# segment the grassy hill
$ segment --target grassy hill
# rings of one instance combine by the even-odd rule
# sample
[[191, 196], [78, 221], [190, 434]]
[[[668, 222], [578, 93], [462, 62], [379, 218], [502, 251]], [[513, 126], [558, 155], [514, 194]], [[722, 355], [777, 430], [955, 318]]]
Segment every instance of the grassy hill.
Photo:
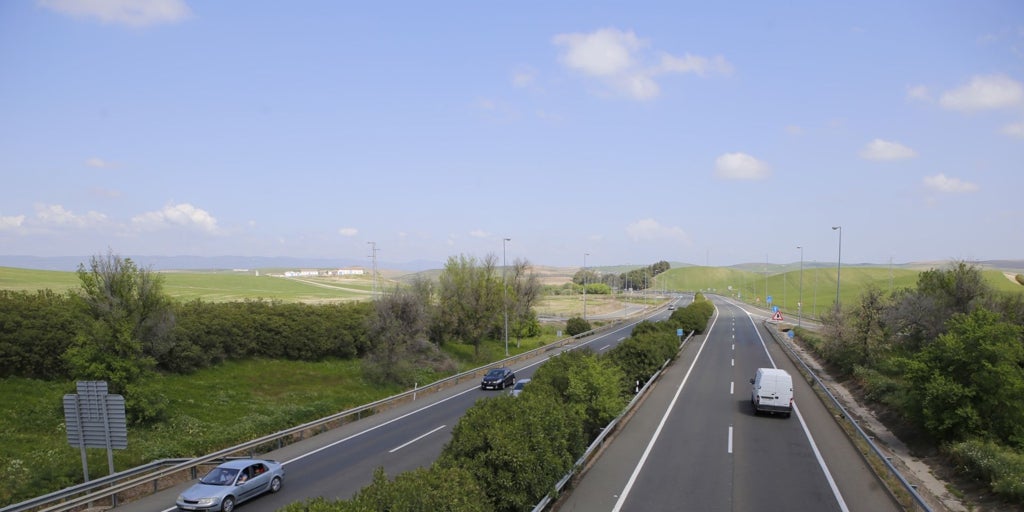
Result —
[[[772, 304], [791, 314], [796, 314], [801, 292], [801, 271], [795, 270], [757, 272], [729, 267], [686, 267], [670, 269], [655, 278], [653, 288], [658, 290], [707, 291], [739, 298], [745, 302], [764, 305], [766, 295], [772, 297]], [[916, 284], [920, 270], [903, 268], [842, 266], [839, 297], [842, 304], [854, 303], [866, 289], [873, 286], [886, 292], [901, 288], [913, 288]], [[808, 268], [803, 269], [803, 313], [812, 316], [834, 306], [836, 298], [836, 267]], [[982, 270], [983, 278], [994, 290], [1024, 293], [1024, 287], [1009, 278], [1000, 270]]]

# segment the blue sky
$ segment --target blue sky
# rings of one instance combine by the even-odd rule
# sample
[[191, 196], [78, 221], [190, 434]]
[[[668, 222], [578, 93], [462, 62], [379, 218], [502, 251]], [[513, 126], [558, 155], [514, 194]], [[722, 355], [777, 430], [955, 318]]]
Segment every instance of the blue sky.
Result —
[[807, 261], [836, 261], [841, 224], [843, 263], [898, 263], [952, 259], [1024, 259], [1024, 4], [1018, 1], [710, 2], [272, 2], [152, 0], [11, 0], [0, 5], [0, 254], [45, 256], [120, 255], [280, 256], [366, 260], [374, 241], [381, 261], [443, 261], [452, 255], [501, 256], [505, 237], [508, 258], [561, 266], [594, 266], [679, 261], [697, 264], [780, 263]]

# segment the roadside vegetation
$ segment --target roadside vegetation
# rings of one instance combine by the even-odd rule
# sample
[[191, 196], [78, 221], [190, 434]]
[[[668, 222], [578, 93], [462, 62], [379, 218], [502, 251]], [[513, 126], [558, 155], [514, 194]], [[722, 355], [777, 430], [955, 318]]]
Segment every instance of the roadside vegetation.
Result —
[[693, 304], [676, 312], [665, 322], [642, 322], [635, 326], [632, 335], [603, 356], [586, 349], [564, 352], [541, 365], [518, 398], [504, 393], [478, 401], [460, 420], [438, 460], [429, 467], [397, 475], [391, 481], [380, 468], [375, 473], [373, 483], [348, 500], [329, 500], [318, 498], [291, 504], [283, 512], [407, 512], [426, 511], [473, 512], [477, 511], [518, 512], [531, 510], [544, 496], [555, 495], [555, 484], [571, 470], [575, 462], [608, 423], [621, 413], [637, 388], [678, 352], [680, 341], [676, 333], [684, 317], [692, 322], [690, 326], [702, 332], [714, 311], [713, 305], [698, 293]]
[[[765, 285], [763, 274], [733, 269], [670, 268], [663, 262], [613, 273], [585, 269], [563, 285], [541, 285], [529, 262], [518, 260], [502, 274], [493, 258], [453, 257], [429, 278], [420, 274], [371, 296], [370, 283], [312, 279], [307, 282], [255, 275], [153, 273], [111, 253], [94, 257], [75, 274], [0, 269], [0, 432], [7, 441], [0, 457], [0, 507], [82, 481], [79, 451], [67, 445], [60, 396], [74, 392], [75, 380], [104, 380], [126, 397], [129, 415], [129, 449], [114, 451], [118, 470], [163, 458], [196, 456], [368, 402], [504, 357], [504, 313], [508, 311], [509, 351], [517, 354], [557, 340], [562, 330], [574, 335], [589, 331], [597, 321], [579, 316], [584, 288], [590, 308], [614, 310], [627, 302], [651, 303], [643, 289], [703, 289], [751, 302]], [[1022, 313], [1020, 285], [1002, 274], [962, 265], [953, 269], [902, 274], [882, 269], [843, 269], [843, 311], [822, 315], [831, 328], [822, 337], [800, 330], [799, 335], [848, 376], [862, 383], [872, 399], [891, 408], [927, 435], [967, 473], [1020, 503], [1021, 447], [1019, 384]], [[668, 322], [637, 325], [633, 336], [603, 356], [595, 372], [609, 364], [621, 373], [622, 387], [632, 393], [673, 353], [679, 341], [674, 329], [701, 332], [714, 308], [699, 296], [693, 305], [676, 310]], [[463, 480], [453, 462], [441, 473], [416, 473], [389, 480], [381, 473], [369, 499], [403, 495], [400, 489]], [[767, 277], [769, 295], [793, 317], [799, 288], [799, 273], [791, 270]], [[828, 269], [819, 268], [816, 285], [804, 270], [804, 315], [815, 305], [821, 314], [834, 298], [835, 281], [827, 282]], [[581, 432], [590, 433], [595, 424], [579, 415], [603, 418], [613, 401], [556, 408], [576, 414]], [[540, 483], [521, 483], [514, 496], [487, 499], [535, 504]], [[549, 307], [571, 322], [542, 325], [536, 312], [557, 299], [567, 304]], [[105, 453], [89, 450], [91, 478], [106, 474]], [[547, 456], [564, 457], [562, 449], [537, 448]], [[569, 400], [571, 396], [558, 392], [550, 400]]]
[[1024, 338], [1024, 294], [993, 291], [978, 268], [961, 261], [946, 269], [933, 269], [919, 274], [915, 286], [887, 292], [870, 287], [857, 298], [821, 316], [825, 329], [819, 335], [799, 328], [797, 337], [830, 364], [832, 372], [853, 381], [870, 401], [887, 412], [883, 416], [896, 431], [915, 440], [919, 449], [931, 445], [945, 455], [962, 478], [979, 482], [1008, 504], [1024, 505]]
[[[231, 274], [188, 278], [137, 267], [132, 260], [109, 253], [93, 257], [73, 274], [77, 287], [66, 286], [66, 273], [26, 271], [0, 273], [0, 431], [10, 441], [0, 454], [0, 504], [7, 505], [82, 481], [79, 451], [67, 445], [60, 396], [74, 392], [76, 380], [106, 380], [111, 392], [125, 396], [129, 423], [129, 448], [115, 452], [115, 467], [127, 468], [160, 458], [196, 456], [377, 399], [504, 357], [503, 333], [507, 311], [510, 353], [522, 352], [557, 339], [558, 326], [542, 326], [535, 315], [536, 302], [542, 289], [528, 261], [518, 260], [501, 275], [492, 255], [480, 260], [464, 256], [450, 258], [437, 280], [417, 279], [378, 294], [374, 301], [311, 300], [307, 282]], [[91, 478], [107, 473], [102, 452], [89, 450]], [[358, 291], [361, 287], [311, 281], [320, 289]], [[288, 301], [267, 299], [263, 293], [291, 289]], [[309, 376], [304, 386], [283, 382], [289, 373]], [[255, 282], [261, 283], [248, 299], [236, 287]], [[167, 276], [176, 278], [178, 292], [173, 297], [164, 287]], [[58, 288], [30, 288], [25, 276]], [[190, 296], [200, 289], [212, 301]]]

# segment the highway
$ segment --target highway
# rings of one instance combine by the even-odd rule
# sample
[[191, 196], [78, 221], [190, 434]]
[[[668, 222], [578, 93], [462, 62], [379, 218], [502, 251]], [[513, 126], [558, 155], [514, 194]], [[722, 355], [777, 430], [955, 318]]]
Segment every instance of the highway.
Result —
[[[782, 511], [873, 511], [900, 510], [780, 348], [765, 334], [759, 333], [761, 320], [752, 318], [742, 307], [720, 297], [711, 297], [718, 310], [706, 335], [693, 338], [677, 361], [670, 367], [629, 422], [557, 506], [558, 511]], [[781, 367], [793, 375], [796, 410], [791, 418], [753, 415], [750, 403], [750, 380], [758, 367]]]
[[[245, 512], [275, 511], [290, 503], [320, 496], [330, 499], [347, 499], [372, 481], [372, 473], [378, 467], [383, 467], [390, 478], [405, 471], [428, 466], [439, 456], [455, 425], [466, 410], [478, 400], [508, 391], [481, 391], [478, 378], [468, 380], [444, 391], [423, 396], [417, 400], [288, 446], [258, 457], [278, 460], [285, 464], [286, 477], [282, 490], [239, 505], [238, 510]], [[631, 322], [604, 334], [586, 338], [568, 347], [547, 353], [514, 368], [518, 378], [530, 378], [538, 365], [563, 350], [587, 347], [599, 353], [610, 349], [629, 336], [636, 322]], [[174, 502], [179, 493], [194, 482], [188, 482], [116, 508], [125, 512], [175, 511]], [[666, 319], [669, 313], [661, 310], [652, 320]]]

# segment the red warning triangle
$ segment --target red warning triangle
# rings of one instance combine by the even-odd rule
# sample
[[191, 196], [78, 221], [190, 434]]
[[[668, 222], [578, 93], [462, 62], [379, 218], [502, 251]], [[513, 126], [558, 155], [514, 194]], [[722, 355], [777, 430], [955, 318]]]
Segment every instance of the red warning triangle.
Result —
[[782, 321], [783, 317], [781, 311], [776, 311], [772, 317], [773, 322], [774, 321]]

